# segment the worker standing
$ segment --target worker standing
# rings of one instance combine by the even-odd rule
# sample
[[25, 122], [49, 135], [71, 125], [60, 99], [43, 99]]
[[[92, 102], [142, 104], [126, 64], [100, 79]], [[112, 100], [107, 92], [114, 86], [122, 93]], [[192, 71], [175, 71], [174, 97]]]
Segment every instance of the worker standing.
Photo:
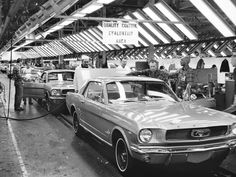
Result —
[[13, 71], [13, 75], [15, 90], [15, 98], [14, 107], [15, 111], [21, 111], [25, 110], [21, 107], [21, 103], [23, 95], [23, 78], [21, 74], [21, 69], [22, 61], [21, 59], [17, 59], [17, 65], [14, 66]]
[[176, 93], [178, 97], [184, 99], [184, 100], [188, 100], [190, 99], [191, 89], [192, 84], [193, 86], [194, 78], [194, 73], [192, 67], [191, 69], [189, 65], [190, 61], [190, 56], [186, 56], [186, 57], [181, 58], [180, 65], [181, 63], [182, 68], [177, 71], [176, 73], [172, 73], [171, 76], [172, 78], [175, 75], [177, 78], [176, 89]]
[[152, 59], [153, 60], [149, 60], [149, 69], [145, 69], [140, 71], [134, 71], [127, 74], [127, 75], [131, 75], [135, 76], [142, 75], [154, 78], [156, 78], [160, 79], [164, 81], [168, 84], [169, 84], [168, 81], [168, 73], [165, 72], [158, 69], [158, 64], [156, 60]]
[[[25, 82], [31, 82], [32, 81], [30, 77], [31, 77], [32, 72], [32, 68], [29, 61], [26, 62], [26, 67], [25, 67], [22, 69], [22, 73], [24, 77], [23, 77]], [[30, 96], [28, 99], [28, 102], [31, 106], [33, 104], [32, 99]], [[23, 100], [25, 105], [26, 105], [26, 99], [24, 96]]]

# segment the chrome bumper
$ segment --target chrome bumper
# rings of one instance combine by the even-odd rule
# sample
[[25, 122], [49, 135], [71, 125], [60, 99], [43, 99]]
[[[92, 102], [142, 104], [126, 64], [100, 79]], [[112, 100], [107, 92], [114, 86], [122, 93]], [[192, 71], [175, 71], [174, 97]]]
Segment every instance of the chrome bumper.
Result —
[[223, 143], [209, 144], [202, 145], [184, 146], [172, 146], [168, 147], [160, 146], [130, 146], [131, 151], [131, 155], [135, 158], [148, 163], [157, 164], [169, 164], [173, 162], [174, 163], [194, 162], [195, 160], [194, 159], [198, 158], [198, 162], [206, 161], [207, 160], [217, 155], [222, 154], [223, 154], [234, 151], [236, 148], [236, 140], [230, 140]]

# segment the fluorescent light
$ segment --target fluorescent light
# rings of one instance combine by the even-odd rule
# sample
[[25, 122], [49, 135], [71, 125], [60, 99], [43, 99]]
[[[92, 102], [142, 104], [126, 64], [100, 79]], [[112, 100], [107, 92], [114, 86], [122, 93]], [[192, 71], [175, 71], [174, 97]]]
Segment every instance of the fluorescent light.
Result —
[[103, 50], [107, 51], [108, 49], [105, 47], [98, 41], [88, 32], [87, 31], [83, 31], [83, 33], [89, 37], [93, 42], [94, 40], [96, 44], [100, 46], [99, 47]]
[[69, 52], [67, 53], [71, 53], [69, 54], [73, 53], [73, 52], [63, 45], [61, 42], [55, 41], [55, 43], [59, 45], [60, 47], [61, 45], [61, 49], [62, 48], [67, 51]]
[[79, 43], [80, 43], [92, 51], [98, 51], [98, 50], [94, 48], [94, 47], [90, 45], [86, 42], [85, 41], [82, 37], [81, 38], [79, 34], [76, 34], [72, 36], [74, 37], [74, 38], [80, 41]]
[[187, 53], [185, 52], [180, 53], [185, 57], [187, 56]]
[[76, 33], [75, 38], [81, 39], [79, 40], [83, 41], [83, 43], [91, 48], [95, 51], [99, 51], [99, 49], [93, 44], [87, 41], [81, 34], [81, 33], [78, 34], [77, 35]]
[[61, 26], [66, 26], [74, 22], [73, 20], [68, 20], [68, 19], [58, 24]]
[[45, 45], [49, 46], [49, 47], [54, 51], [58, 54], [60, 55], [64, 55], [65, 53], [66, 52], [62, 50], [56, 45], [51, 42]]
[[78, 46], [76, 45], [72, 42], [71, 41], [69, 37], [69, 36], [65, 37], [61, 39], [66, 43], [68, 44], [66, 45], [68, 45], [75, 51], [79, 52], [83, 51], [85, 51], [81, 49], [81, 46]]
[[[139, 26], [138, 29], [141, 34], [149, 41], [153, 44], [155, 44], [153, 45], [159, 44], [147, 31], [142, 28], [144, 27]], [[126, 19], [133, 19], [128, 15], [127, 15], [123, 17]]]
[[90, 13], [94, 12], [99, 9], [103, 7], [103, 5], [102, 4], [90, 3], [92, 4], [87, 4], [83, 7], [81, 8], [80, 13], [90, 14]]
[[[157, 25], [158, 25], [169, 35], [176, 41], [180, 41], [184, 39], [178, 34], [168, 25], [164, 23], [157, 23]], [[163, 21], [159, 15], [153, 11], [150, 7], [147, 7], [142, 10], [151, 18], [151, 19], [159, 21]]]
[[76, 17], [83, 17], [87, 15], [85, 14], [83, 14], [79, 11], [78, 11], [71, 16]]
[[[98, 40], [102, 43], [102, 38], [91, 29], [89, 29], [88, 32], [90, 33]], [[113, 50], [115, 49], [110, 46], [111, 45], [102, 44], [105, 45], [108, 49]]]
[[53, 31], [56, 31], [63, 28], [63, 26], [57, 25], [53, 27], [49, 30]]
[[236, 24], [236, 7], [232, 1], [230, 0], [214, 0], [214, 1], [221, 9], [229, 18], [233, 23], [235, 26]]
[[216, 28], [223, 36], [228, 37], [233, 36], [235, 35], [233, 31], [230, 28], [225, 22], [223, 19], [221, 19], [219, 15], [215, 13], [210, 5], [210, 4], [203, 0], [197, 0], [199, 1], [194, 0], [190, 0], [191, 3], [207, 18]]
[[97, 0], [97, 3], [106, 4], [108, 4], [116, 0]]
[[55, 41], [56, 42], [52, 42], [60, 48], [60, 49], [65, 51], [66, 53], [71, 54], [72, 52], [63, 45], [62, 46], [61, 42]]
[[41, 47], [48, 51], [48, 53], [49, 53], [53, 56], [55, 56], [59, 54], [53, 50], [52, 51], [52, 47], [47, 44], [46, 44]]
[[221, 51], [220, 54], [225, 57], [227, 56], [224, 51]]
[[91, 52], [95, 51], [90, 48], [91, 47], [85, 46], [86, 45], [82, 42], [78, 41], [79, 40], [75, 38], [75, 35], [72, 35], [67, 37], [73, 41], [71, 43], [75, 45], [79, 46], [84, 50], [88, 52], [89, 52], [93, 51]]
[[142, 45], [146, 46], [150, 46], [140, 37], [139, 36], [139, 41]]
[[104, 51], [103, 50], [99, 45], [95, 45], [95, 42], [90, 39], [87, 35], [82, 32], [79, 34], [87, 41], [88, 41], [89, 44], [92, 45], [92, 46], [100, 51]]
[[[162, 2], [159, 2], [154, 5], [171, 21], [178, 22], [180, 22], [179, 18], [181, 17], [177, 17], [175, 13], [174, 13], [172, 9]], [[197, 38], [196, 34], [184, 25], [182, 24], [175, 24], [177, 23], [173, 24], [190, 39], [192, 40], [196, 40]]]
[[161, 55], [162, 58], [166, 58], [166, 57], [162, 52]]
[[209, 50], [207, 51], [210, 55], [215, 57], [216, 56], [212, 50]]
[[[153, 31], [153, 34], [157, 36], [159, 39], [165, 43], [170, 43], [170, 40], [162, 34], [155, 28], [154, 27], [152, 24], [148, 23], [143, 23], [143, 25], [145, 25], [152, 33]], [[139, 12], [134, 12], [133, 15], [138, 19], [145, 20]]]

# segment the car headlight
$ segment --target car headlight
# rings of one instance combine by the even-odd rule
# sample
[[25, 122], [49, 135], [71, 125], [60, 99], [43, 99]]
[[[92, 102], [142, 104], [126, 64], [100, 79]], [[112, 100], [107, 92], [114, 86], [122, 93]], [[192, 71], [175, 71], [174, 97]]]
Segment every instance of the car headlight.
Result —
[[146, 143], [150, 141], [152, 137], [152, 131], [148, 129], [142, 129], [139, 133], [139, 138], [142, 142]]
[[51, 91], [51, 95], [54, 96], [60, 96], [61, 95], [60, 90], [54, 89], [52, 90]]
[[232, 125], [231, 127], [231, 131], [235, 136], [236, 134], [236, 123]]

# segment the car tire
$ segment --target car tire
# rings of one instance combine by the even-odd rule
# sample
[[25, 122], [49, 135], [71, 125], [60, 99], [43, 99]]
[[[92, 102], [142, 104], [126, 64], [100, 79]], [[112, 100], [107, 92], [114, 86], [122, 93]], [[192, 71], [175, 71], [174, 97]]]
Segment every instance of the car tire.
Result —
[[115, 149], [114, 149], [116, 165], [118, 169], [123, 176], [132, 176], [132, 174], [134, 167], [134, 161], [130, 154], [126, 143], [123, 137], [118, 137], [115, 143]]
[[75, 110], [73, 113], [73, 128], [76, 135], [79, 136], [82, 132], [82, 127], [80, 125], [79, 117], [78, 116]]

